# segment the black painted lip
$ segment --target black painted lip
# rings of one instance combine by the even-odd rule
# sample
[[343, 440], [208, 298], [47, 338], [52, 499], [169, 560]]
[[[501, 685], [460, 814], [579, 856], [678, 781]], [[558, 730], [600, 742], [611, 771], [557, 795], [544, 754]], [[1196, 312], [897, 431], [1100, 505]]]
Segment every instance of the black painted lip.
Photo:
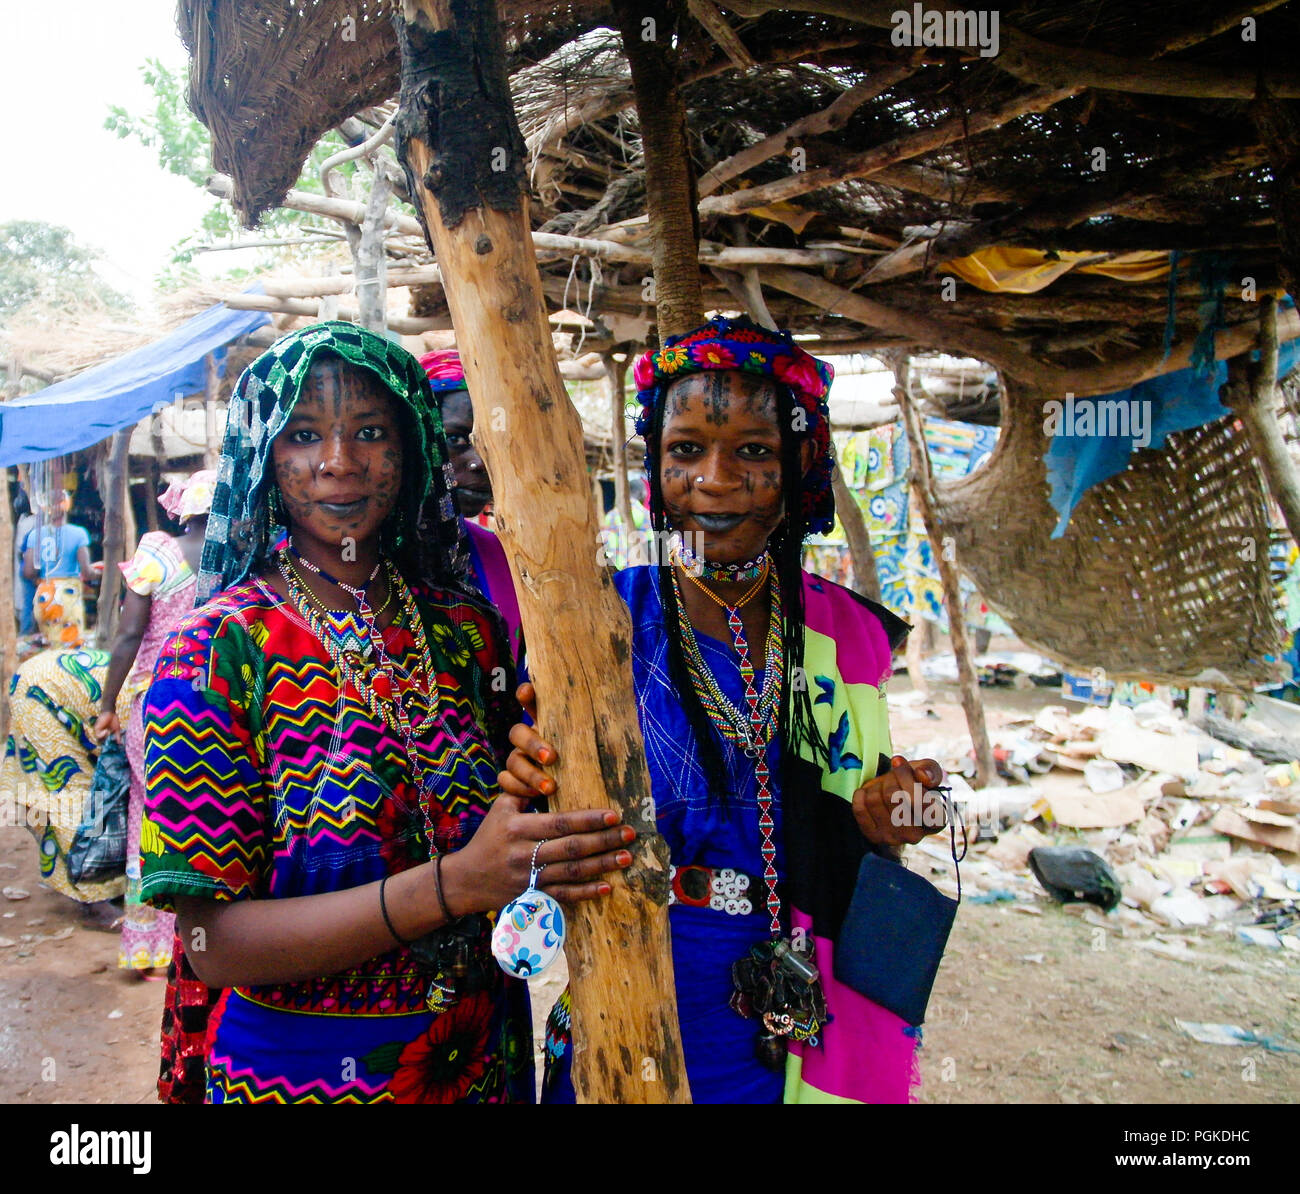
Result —
[[345, 515], [359, 512], [369, 501], [369, 497], [363, 497], [350, 502], [329, 502], [321, 501], [317, 503], [319, 507], [330, 513], [338, 515]]
[[718, 531], [723, 531], [731, 529], [741, 524], [746, 516], [742, 514], [705, 514], [696, 512], [690, 516], [705, 530]]

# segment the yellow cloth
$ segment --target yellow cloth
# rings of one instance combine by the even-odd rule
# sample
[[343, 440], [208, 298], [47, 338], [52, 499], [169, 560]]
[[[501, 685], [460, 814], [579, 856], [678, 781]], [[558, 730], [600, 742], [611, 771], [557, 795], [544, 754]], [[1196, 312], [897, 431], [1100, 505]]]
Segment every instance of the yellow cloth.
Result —
[[[10, 733], [0, 771], [0, 795], [7, 810], [13, 809], [13, 823], [25, 825], [38, 841], [41, 880], [55, 891], [85, 903], [109, 899], [125, 893], [126, 875], [76, 885], [69, 878], [65, 861], [82, 818], [94, 771], [88, 748], [93, 744], [89, 734], [97, 717], [110, 657], [104, 650], [45, 650], [22, 663], [14, 676], [10, 700]], [[130, 708], [119, 699], [117, 713], [123, 721]]]
[[940, 270], [951, 272], [982, 291], [1030, 294], [1043, 290], [1065, 274], [1074, 270], [1131, 282], [1149, 281], [1168, 275], [1170, 258], [1167, 252], [1140, 251], [1112, 256], [1083, 252], [1060, 252], [1049, 256], [1046, 251], [1010, 246], [995, 246], [965, 257], [951, 260], [940, 266]]

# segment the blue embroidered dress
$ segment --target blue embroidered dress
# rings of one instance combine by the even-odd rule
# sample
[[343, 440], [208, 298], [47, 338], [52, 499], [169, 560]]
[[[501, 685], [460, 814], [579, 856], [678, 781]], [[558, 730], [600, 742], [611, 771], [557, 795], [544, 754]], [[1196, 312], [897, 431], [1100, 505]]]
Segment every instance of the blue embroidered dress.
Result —
[[[731, 792], [725, 804], [711, 798], [694, 737], [669, 674], [665, 620], [655, 567], [637, 567], [618, 573], [614, 582], [629, 608], [633, 630], [633, 677], [659, 831], [668, 844], [674, 867], [732, 868], [751, 877], [748, 915], [676, 902], [669, 910], [679, 1022], [692, 1099], [695, 1103], [882, 1102], [906, 1101], [914, 1078], [914, 1040], [905, 1024], [831, 978], [835, 938], [866, 844], [851, 814], [851, 792], [877, 773], [880, 756], [890, 751], [882, 682], [888, 671], [891, 646], [906, 628], [892, 615], [832, 583], [804, 574], [806, 625], [802, 665], [814, 690], [813, 712], [831, 753], [827, 767], [802, 757], [795, 761], [798, 788], [784, 794], [780, 740], [769, 744], [776, 861], [786, 921], [813, 936], [832, 1018], [818, 1048], [794, 1043], [784, 1073], [771, 1073], [753, 1056], [759, 1025], [731, 1010], [732, 964], [768, 935], [754, 765], [735, 744], [718, 738]], [[567, 991], [548, 1024], [544, 1102], [572, 1102]], [[734, 646], [696, 632], [701, 651], [721, 690], [740, 709], [746, 705]]]

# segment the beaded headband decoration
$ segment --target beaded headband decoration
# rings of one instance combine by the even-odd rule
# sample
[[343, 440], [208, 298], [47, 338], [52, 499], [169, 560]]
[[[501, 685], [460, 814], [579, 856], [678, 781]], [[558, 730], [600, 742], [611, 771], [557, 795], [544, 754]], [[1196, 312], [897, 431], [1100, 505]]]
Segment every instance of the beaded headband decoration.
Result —
[[420, 357], [419, 362], [425, 372], [432, 390], [436, 394], [457, 390], [468, 389], [462, 362], [457, 351], [453, 349], [433, 351]]
[[796, 411], [804, 416], [794, 429], [797, 436], [811, 438], [816, 448], [814, 461], [802, 480], [802, 514], [809, 533], [828, 533], [834, 525], [834, 500], [831, 484], [832, 460], [828, 396], [834, 374], [833, 367], [795, 344], [789, 332], [768, 330], [743, 317], [736, 319], [718, 318], [680, 337], [670, 337], [660, 349], [645, 352], [635, 362], [633, 374], [642, 408], [636, 422], [636, 430], [645, 440], [646, 471], [657, 468], [658, 445], [648, 442], [653, 410], [664, 402], [670, 384], [691, 374], [715, 370], [733, 370], [771, 378], [790, 389]]

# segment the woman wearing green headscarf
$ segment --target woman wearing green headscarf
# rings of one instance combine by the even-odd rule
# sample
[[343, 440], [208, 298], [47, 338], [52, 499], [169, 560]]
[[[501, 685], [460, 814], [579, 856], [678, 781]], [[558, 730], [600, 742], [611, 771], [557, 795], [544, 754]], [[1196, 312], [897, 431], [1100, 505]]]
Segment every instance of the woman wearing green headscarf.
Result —
[[468, 578], [466, 549], [452, 500], [442, 428], [418, 362], [396, 344], [347, 323], [324, 323], [288, 335], [248, 368], [232, 400], [200, 576], [200, 606], [164, 644], [145, 704], [147, 805], [142, 837], [142, 889], [145, 899], [178, 913], [181, 938], [200, 979], [224, 989], [208, 1030], [207, 1098], [211, 1101], [531, 1101], [531, 1051], [523, 986], [505, 978], [490, 956], [488, 914], [525, 890], [535, 857], [543, 887], [564, 900], [607, 894], [603, 874], [628, 864], [633, 831], [604, 809], [560, 815], [528, 813], [525, 800], [498, 794], [509, 724], [518, 714], [501, 624]]

